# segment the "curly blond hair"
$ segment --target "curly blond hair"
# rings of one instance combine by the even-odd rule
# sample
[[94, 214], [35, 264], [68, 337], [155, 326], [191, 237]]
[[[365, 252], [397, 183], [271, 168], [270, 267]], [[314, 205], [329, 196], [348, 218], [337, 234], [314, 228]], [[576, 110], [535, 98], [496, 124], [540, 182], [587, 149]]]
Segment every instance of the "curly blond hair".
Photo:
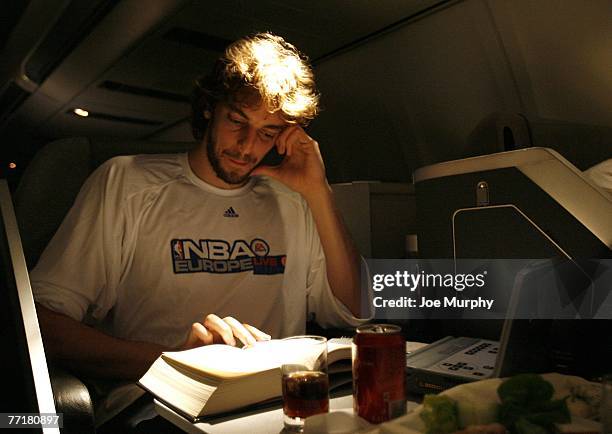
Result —
[[319, 94], [314, 83], [314, 75], [307, 58], [292, 45], [279, 36], [268, 33], [259, 33], [234, 42], [226, 48], [224, 55], [217, 60], [211, 73], [197, 80], [192, 103], [192, 126], [194, 137], [198, 140], [202, 140], [208, 122], [202, 114], [206, 110], [212, 111], [218, 101], [231, 102], [240, 90], [247, 88], [255, 90], [265, 105], [271, 113], [280, 112], [281, 117], [290, 123], [305, 125], [319, 113]]

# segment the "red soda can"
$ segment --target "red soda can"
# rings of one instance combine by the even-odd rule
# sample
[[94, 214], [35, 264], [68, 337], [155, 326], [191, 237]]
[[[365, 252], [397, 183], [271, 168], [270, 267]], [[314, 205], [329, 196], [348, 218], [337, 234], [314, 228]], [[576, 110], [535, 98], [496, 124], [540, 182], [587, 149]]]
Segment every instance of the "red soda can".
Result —
[[353, 340], [352, 351], [353, 387], [353, 405], [355, 413], [371, 423], [381, 423], [404, 414], [406, 409], [405, 376], [406, 357], [405, 348], [405, 341], [401, 334], [401, 328], [395, 325], [383, 324], [369, 324], [358, 327]]

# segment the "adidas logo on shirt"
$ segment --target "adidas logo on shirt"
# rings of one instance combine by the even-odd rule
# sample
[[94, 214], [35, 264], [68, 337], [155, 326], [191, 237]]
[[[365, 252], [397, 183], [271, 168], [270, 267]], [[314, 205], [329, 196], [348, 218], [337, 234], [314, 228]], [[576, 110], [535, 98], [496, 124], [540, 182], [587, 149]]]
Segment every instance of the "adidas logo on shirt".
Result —
[[230, 207], [223, 213], [224, 217], [239, 217], [239, 214], [232, 208], [234, 207]]

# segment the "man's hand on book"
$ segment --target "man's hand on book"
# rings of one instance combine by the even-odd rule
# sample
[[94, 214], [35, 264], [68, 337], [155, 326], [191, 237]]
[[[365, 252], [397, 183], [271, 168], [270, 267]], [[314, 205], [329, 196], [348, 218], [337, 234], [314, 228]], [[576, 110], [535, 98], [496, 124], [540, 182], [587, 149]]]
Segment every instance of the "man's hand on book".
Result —
[[233, 346], [237, 344], [236, 338], [245, 346], [253, 344], [258, 341], [270, 340], [271, 336], [246, 323], [241, 323], [233, 317], [226, 317], [222, 319], [214, 314], [209, 314], [200, 322], [193, 323], [188, 337], [180, 349], [185, 350], [205, 345], [216, 344], [225, 344]]

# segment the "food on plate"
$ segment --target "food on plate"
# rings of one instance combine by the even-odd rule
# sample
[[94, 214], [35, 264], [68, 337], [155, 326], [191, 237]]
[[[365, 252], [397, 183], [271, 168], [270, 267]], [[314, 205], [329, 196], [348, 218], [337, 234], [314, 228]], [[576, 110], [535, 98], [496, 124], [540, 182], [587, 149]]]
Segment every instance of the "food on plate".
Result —
[[499, 405], [497, 401], [482, 399], [461, 399], [456, 401], [459, 421], [459, 427], [463, 428], [471, 426], [487, 426], [498, 421]]
[[539, 374], [519, 374], [503, 382], [498, 389], [498, 395], [501, 401], [499, 412], [499, 420], [511, 433], [522, 434], [545, 434], [554, 432], [555, 424], [571, 422], [571, 417], [564, 398], [553, 400], [554, 389], [551, 383], [543, 379]]
[[566, 401], [571, 414], [588, 419], [598, 417], [599, 410], [601, 403], [601, 388], [599, 385], [591, 384], [579, 384], [570, 388], [570, 398]]
[[456, 432], [452, 434], [506, 434], [507, 432], [506, 428], [502, 425], [498, 423], [492, 423], [494, 424], [480, 425], [472, 425], [460, 431], [456, 431]]
[[511, 432], [518, 434], [550, 434], [554, 431], [549, 431], [549, 430], [539, 425], [532, 423], [528, 420], [524, 418], [519, 418], [521, 419], [517, 420], [514, 426], [514, 430]]
[[447, 390], [438, 395], [427, 395], [422, 404], [411, 413], [390, 423], [396, 429], [382, 432], [403, 432], [437, 434], [601, 434], [603, 430], [598, 420], [601, 397], [601, 385], [587, 381], [583, 378], [555, 373], [541, 374], [520, 374], [508, 379], [495, 378], [461, 385]]
[[526, 406], [530, 406], [535, 403], [535, 404], [548, 401], [553, 397], [554, 389], [551, 383], [545, 380], [539, 374], [519, 374], [508, 379], [501, 384], [498, 388], [498, 395], [502, 402], [516, 402], [524, 404]]
[[459, 427], [458, 422], [458, 416], [457, 407], [455, 401], [446, 396], [440, 395], [425, 395], [423, 402], [423, 408], [420, 415], [426, 426], [426, 434], [449, 434], [457, 431]]
[[602, 434], [602, 424], [598, 422], [591, 420], [575, 416], [572, 416], [572, 422], [567, 424], [561, 424], [557, 425], [557, 430], [559, 434]]

